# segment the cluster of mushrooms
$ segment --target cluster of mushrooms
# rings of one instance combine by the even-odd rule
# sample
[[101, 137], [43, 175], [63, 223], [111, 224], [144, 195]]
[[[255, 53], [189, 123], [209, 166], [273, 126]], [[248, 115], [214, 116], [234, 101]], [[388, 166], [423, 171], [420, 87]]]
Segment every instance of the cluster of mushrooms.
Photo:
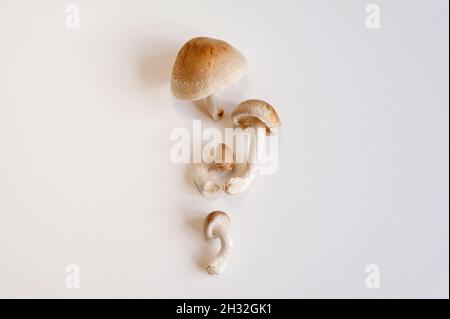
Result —
[[[217, 105], [216, 95], [244, 76], [248, 67], [247, 62], [242, 53], [226, 42], [216, 39], [204, 37], [196, 37], [185, 43], [179, 52], [172, 70], [171, 85], [172, 94], [177, 98], [188, 101], [197, 101], [204, 100], [209, 114], [214, 121], [218, 120], [224, 115], [224, 110]], [[194, 181], [201, 193], [207, 198], [215, 198], [224, 192], [231, 194], [241, 193], [249, 187], [257, 175], [259, 155], [265, 135], [277, 135], [281, 123], [276, 111], [269, 103], [256, 99], [250, 99], [242, 102], [233, 109], [231, 116], [235, 128], [251, 129], [251, 140], [244, 173], [238, 176], [232, 175], [226, 183], [213, 180], [210, 175], [210, 170], [214, 169], [220, 172], [226, 172], [233, 171], [236, 166], [234, 151], [228, 146], [224, 144], [217, 145], [214, 159], [211, 164], [203, 163], [194, 163]], [[225, 270], [231, 255], [232, 242], [229, 235], [230, 217], [223, 211], [214, 211], [206, 216], [204, 224], [204, 232], [207, 239], [219, 239], [221, 243], [221, 248], [219, 252], [206, 267], [209, 274], [220, 274]]]

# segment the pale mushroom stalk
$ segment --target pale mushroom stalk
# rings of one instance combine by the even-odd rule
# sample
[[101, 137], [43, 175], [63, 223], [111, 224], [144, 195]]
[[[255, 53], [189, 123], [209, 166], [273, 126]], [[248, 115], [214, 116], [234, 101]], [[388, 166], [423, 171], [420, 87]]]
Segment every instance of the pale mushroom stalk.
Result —
[[254, 180], [258, 174], [260, 154], [263, 147], [262, 146], [266, 133], [266, 127], [255, 122], [255, 125], [252, 129], [250, 147], [246, 167], [244, 172], [241, 176], [237, 177], [231, 177], [226, 187], [226, 191], [230, 194], [236, 194], [241, 192], [245, 190]]
[[225, 230], [221, 229], [217, 231], [217, 237], [219, 238], [221, 247], [217, 255], [209, 263], [206, 268], [209, 274], [219, 274], [223, 272], [226, 268], [231, 257], [232, 253], [232, 248], [233, 244], [231, 238]]
[[219, 211], [213, 211], [207, 215], [204, 225], [204, 232], [208, 240], [209, 239], [220, 239], [221, 248], [215, 257], [210, 261], [206, 267], [207, 273], [214, 275], [221, 274], [226, 268], [231, 257], [233, 244], [229, 234], [230, 221], [229, 217], [225, 212]]
[[214, 161], [216, 166], [215, 168], [219, 171], [229, 171], [234, 169], [236, 160], [235, 155], [233, 151], [230, 147], [223, 143], [221, 143], [216, 146], [214, 157]]
[[217, 106], [217, 99], [215, 95], [216, 94], [212, 94], [205, 98], [206, 107], [207, 111], [213, 120], [216, 121], [220, 119], [223, 115], [224, 114], [224, 110], [221, 108]]

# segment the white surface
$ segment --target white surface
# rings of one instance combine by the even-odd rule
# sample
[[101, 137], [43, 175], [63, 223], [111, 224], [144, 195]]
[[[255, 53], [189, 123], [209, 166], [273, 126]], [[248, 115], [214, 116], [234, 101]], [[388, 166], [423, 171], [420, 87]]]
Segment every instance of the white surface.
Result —
[[[81, 29], [65, 29], [65, 1], [32, 1], [2, 0], [0, 17], [0, 297], [248, 297], [252, 298], [361, 297], [449, 297], [448, 95], [448, 1], [376, 1], [381, 10], [381, 30], [366, 29], [366, 1], [137, 1], [73, 1], [81, 6]], [[169, 161], [170, 133], [175, 127], [192, 127], [192, 119], [202, 119], [204, 128], [215, 125], [196, 107], [173, 99], [168, 88], [171, 65], [181, 44], [197, 34], [228, 40], [248, 57], [250, 68], [245, 78], [223, 94], [227, 116], [233, 105], [246, 98], [262, 98], [277, 106], [283, 123], [278, 174], [259, 177], [250, 191], [237, 197], [224, 196], [213, 203], [201, 197], [190, 180], [187, 165], [175, 165]], [[212, 251], [200, 232], [201, 218], [214, 208], [230, 212], [235, 249], [229, 268], [222, 277], [210, 277], [202, 268]], [[81, 271], [81, 289], [65, 288], [66, 264], [79, 264]], [[376, 263], [381, 269], [381, 288], [366, 289], [366, 265]], [[229, 119], [216, 125], [225, 128]]]

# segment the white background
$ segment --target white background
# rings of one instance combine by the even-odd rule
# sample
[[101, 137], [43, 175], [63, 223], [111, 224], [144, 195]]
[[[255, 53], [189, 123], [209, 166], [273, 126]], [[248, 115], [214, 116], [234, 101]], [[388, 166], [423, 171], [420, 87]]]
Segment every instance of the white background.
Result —
[[[449, 297], [449, 187], [448, 1], [374, 1], [381, 9], [381, 29], [367, 29], [365, 23], [367, 1], [223, 1], [73, 0], [81, 9], [81, 29], [66, 29], [65, 1], [0, 0], [0, 297], [168, 297], [301, 298], [324, 297]], [[279, 168], [276, 174], [260, 176], [248, 192], [234, 197], [225, 195], [213, 202], [201, 197], [189, 176], [189, 165], [174, 164], [169, 160], [170, 132], [177, 127], [192, 129], [192, 120], [201, 119], [203, 127], [230, 127], [229, 113], [233, 106], [246, 98], [262, 98], [277, 107], [284, 126], [280, 134]], [[223, 93], [222, 100], [227, 112], [223, 121], [215, 123], [191, 103], [174, 100], [168, 89], [171, 67], [181, 44], [198, 34], [226, 40], [243, 52], [249, 61], [249, 72], [241, 81]], [[235, 248], [232, 261], [223, 277], [209, 276], [202, 268], [217, 246], [204, 240], [201, 231], [202, 218], [213, 209], [225, 210], [230, 216]], [[67, 289], [65, 267], [76, 263], [81, 269], [81, 289]], [[380, 266], [381, 288], [366, 289], [367, 264]]]

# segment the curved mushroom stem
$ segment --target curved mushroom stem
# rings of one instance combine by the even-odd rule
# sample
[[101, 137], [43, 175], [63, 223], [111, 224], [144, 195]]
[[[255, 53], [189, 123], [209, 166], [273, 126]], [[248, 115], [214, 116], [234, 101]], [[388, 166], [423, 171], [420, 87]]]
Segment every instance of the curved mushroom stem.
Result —
[[210, 262], [206, 268], [209, 274], [216, 275], [221, 274], [226, 268], [231, 257], [232, 246], [232, 242], [231, 238], [225, 230], [219, 229], [217, 232], [217, 236], [220, 240], [221, 246], [220, 250], [214, 259]]
[[206, 97], [206, 104], [207, 110], [213, 120], [216, 121], [220, 119], [223, 115], [224, 114], [224, 110], [223, 109], [218, 107], [217, 104], [216, 98], [215, 98], [214, 94], [209, 95], [211, 96]]
[[230, 178], [225, 190], [230, 194], [237, 194], [242, 192], [249, 187], [257, 175], [259, 166], [259, 157], [262, 147], [262, 142], [264, 141], [264, 137], [266, 133], [266, 128], [262, 125], [258, 125], [253, 127], [250, 147], [249, 154], [245, 171], [242, 176]]
[[209, 176], [208, 167], [205, 163], [194, 163], [194, 168], [193, 175], [194, 181], [200, 192], [206, 197], [213, 199], [217, 197], [223, 190], [223, 186], [220, 185], [211, 180]]

